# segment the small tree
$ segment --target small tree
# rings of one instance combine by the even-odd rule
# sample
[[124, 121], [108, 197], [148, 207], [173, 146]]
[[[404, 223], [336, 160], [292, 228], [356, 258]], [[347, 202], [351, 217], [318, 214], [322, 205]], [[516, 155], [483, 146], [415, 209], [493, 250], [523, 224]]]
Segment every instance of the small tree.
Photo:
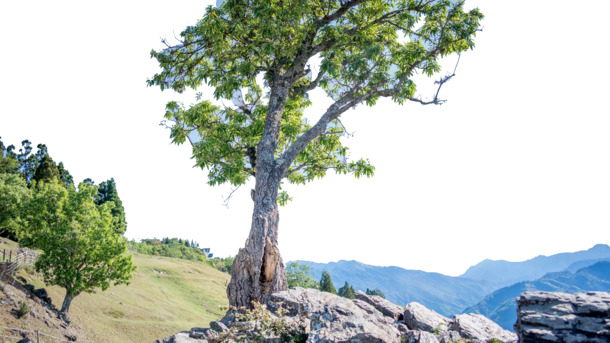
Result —
[[355, 290], [349, 285], [347, 281], [346, 281], [343, 287], [339, 288], [338, 293], [338, 295], [343, 297], [351, 299], [355, 299]]
[[300, 287], [307, 288], [320, 288], [319, 283], [314, 280], [309, 266], [305, 264], [301, 264], [294, 262], [289, 262], [286, 267], [286, 272], [288, 288]]
[[332, 282], [330, 274], [326, 271], [323, 271], [322, 274], [319, 284], [320, 284], [320, 290], [323, 291], [331, 293], [336, 294], [337, 292]]
[[0, 236], [6, 237], [14, 239], [14, 232], [18, 225], [22, 207], [29, 201], [30, 195], [30, 191], [27, 187], [26, 183], [19, 174], [12, 174], [0, 173]]
[[62, 316], [67, 319], [70, 306], [73, 299], [83, 292], [93, 293], [97, 287], [106, 290], [110, 285], [127, 284], [134, 269], [131, 256], [127, 254], [127, 240], [113, 231], [113, 217], [108, 206], [104, 205], [98, 206], [93, 202], [98, 188], [81, 182], [78, 190], [64, 187], [57, 181], [49, 183], [38, 183], [34, 185], [32, 197], [26, 208], [26, 219], [19, 231], [21, 245], [43, 250], [35, 264], [36, 270], [43, 275], [46, 284], [61, 286], [67, 291], [61, 309]]
[[378, 288], [371, 290], [367, 288], [366, 290], [366, 294], [369, 295], [374, 295], [379, 296], [385, 299], [385, 296], [383, 292]]

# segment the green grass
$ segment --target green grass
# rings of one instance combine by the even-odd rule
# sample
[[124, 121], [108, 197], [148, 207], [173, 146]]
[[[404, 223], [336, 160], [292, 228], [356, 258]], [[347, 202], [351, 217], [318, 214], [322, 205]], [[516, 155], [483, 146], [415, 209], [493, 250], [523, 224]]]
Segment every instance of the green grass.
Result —
[[[221, 272], [204, 263], [165, 257], [133, 254], [134, 263], [137, 267], [130, 285], [123, 285], [111, 287], [106, 291], [93, 294], [81, 294], [74, 299], [70, 310], [71, 326], [78, 327], [80, 332], [91, 342], [152, 342], [159, 338], [167, 337], [177, 332], [195, 327], [204, 327], [223, 316], [228, 302], [225, 291], [230, 275]], [[62, 288], [54, 286], [46, 288], [55, 306], [60, 307], [65, 293]], [[24, 270], [19, 273], [37, 287], [45, 287], [40, 278]]]

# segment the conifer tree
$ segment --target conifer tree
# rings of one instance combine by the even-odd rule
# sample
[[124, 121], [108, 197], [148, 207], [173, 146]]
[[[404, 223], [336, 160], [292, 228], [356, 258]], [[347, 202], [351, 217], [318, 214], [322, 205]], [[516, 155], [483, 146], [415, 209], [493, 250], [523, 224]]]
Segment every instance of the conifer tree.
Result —
[[340, 296], [351, 299], [355, 299], [355, 292], [352, 286], [349, 285], [347, 281], [346, 281], [343, 287], [339, 288], [339, 289], [337, 294]]
[[323, 271], [322, 274], [320, 281], [320, 290], [334, 294], [338, 293], [337, 292], [332, 282], [330, 274], [326, 271]]

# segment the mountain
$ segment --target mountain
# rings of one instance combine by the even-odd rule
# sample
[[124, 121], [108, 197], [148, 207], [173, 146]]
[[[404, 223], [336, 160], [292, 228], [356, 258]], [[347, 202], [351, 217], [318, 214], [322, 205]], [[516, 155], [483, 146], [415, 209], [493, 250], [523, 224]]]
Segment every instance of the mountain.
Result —
[[[535, 280], [542, 277], [548, 273], [561, 271], [580, 261], [590, 260], [591, 264], [597, 260], [606, 259], [610, 259], [610, 246], [603, 244], [599, 244], [587, 250], [570, 253], [562, 253], [549, 256], [538, 256], [532, 259], [521, 262], [511, 262], [502, 260], [496, 261], [487, 259], [471, 267], [460, 277], [468, 279], [486, 281], [497, 286], [499, 288], [515, 284], [522, 281], [531, 280]], [[577, 266], [582, 268], [588, 264], [584, 262], [580, 262]]]
[[389, 301], [403, 306], [410, 302], [415, 301], [446, 316], [450, 316], [459, 313], [465, 308], [474, 304], [483, 299], [483, 297], [494, 289], [486, 281], [474, 281], [459, 277], [452, 277], [437, 273], [432, 273], [415, 270], [408, 270], [397, 267], [383, 267], [367, 265], [356, 261], [342, 261], [324, 264], [305, 261], [295, 261], [301, 264], [305, 264], [309, 266], [316, 280], [320, 279], [323, 270], [328, 271], [336, 288], [344, 286], [345, 280], [357, 290], [362, 290], [379, 288]]
[[537, 280], [520, 282], [498, 290], [485, 297], [481, 302], [465, 310], [464, 313], [478, 313], [488, 317], [497, 323], [505, 329], [510, 330], [516, 321], [516, 304], [515, 300], [522, 292], [535, 290], [544, 291], [580, 292], [589, 291], [610, 291], [610, 261], [603, 261], [580, 269], [574, 273], [567, 271], [549, 273]]

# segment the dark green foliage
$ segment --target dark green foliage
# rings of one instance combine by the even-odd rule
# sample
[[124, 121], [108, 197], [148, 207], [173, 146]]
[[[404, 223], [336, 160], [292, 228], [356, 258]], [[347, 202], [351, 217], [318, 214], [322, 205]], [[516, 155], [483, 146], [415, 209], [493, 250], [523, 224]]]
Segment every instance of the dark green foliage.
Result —
[[304, 264], [300, 264], [295, 262], [289, 262], [286, 266], [286, 272], [288, 288], [300, 287], [307, 288], [313, 288], [320, 289], [320, 284], [313, 279], [309, 266]]
[[60, 162], [57, 167], [59, 172], [59, 176], [62, 183], [67, 187], [74, 187], [74, 181], [72, 176], [67, 169], [65, 169], [63, 162]]
[[343, 287], [339, 288], [338, 293], [338, 295], [343, 297], [351, 299], [355, 299], [355, 292], [353, 288], [354, 287], [351, 287], [347, 281], [346, 281]]
[[191, 247], [190, 243], [189, 243], [188, 239], [184, 241], [186, 247]]
[[22, 143], [22, 147], [19, 151], [19, 154], [17, 155], [18, 167], [19, 171], [28, 184], [31, 181], [37, 167], [38, 162], [35, 155], [30, 155], [33, 149], [29, 140], [23, 140]]
[[98, 193], [96, 196], [96, 204], [100, 205], [112, 202], [111, 212], [113, 216], [114, 220], [113, 224], [115, 232], [120, 234], [124, 234], [127, 225], [125, 217], [125, 213], [123, 205], [116, 188], [116, 184], [113, 177], [112, 179], [102, 182], [99, 186]]
[[55, 180], [61, 180], [59, 170], [56, 164], [53, 160], [49, 155], [46, 146], [43, 144], [39, 144], [38, 147], [39, 149], [36, 155], [38, 162], [38, 164], [33, 175], [32, 180], [39, 182], [43, 181], [47, 183], [52, 182]]
[[232, 265], [233, 265], [234, 257], [226, 257], [224, 258], [217, 258], [209, 259], [205, 262], [207, 263], [211, 266], [220, 271], [230, 274]]
[[20, 224], [23, 205], [29, 201], [31, 193], [22, 177], [18, 174], [0, 173], [0, 236], [16, 240], [15, 231]]
[[22, 300], [19, 304], [19, 308], [16, 312], [17, 318], [21, 318], [30, 313], [30, 308], [26, 300]]
[[336, 294], [337, 292], [332, 282], [330, 274], [326, 271], [323, 271], [322, 274], [319, 284], [320, 284], [320, 290], [323, 291], [331, 293]]
[[368, 295], [374, 295], [379, 296], [385, 299], [385, 296], [383, 292], [378, 288], [371, 290], [367, 288], [365, 293]]

